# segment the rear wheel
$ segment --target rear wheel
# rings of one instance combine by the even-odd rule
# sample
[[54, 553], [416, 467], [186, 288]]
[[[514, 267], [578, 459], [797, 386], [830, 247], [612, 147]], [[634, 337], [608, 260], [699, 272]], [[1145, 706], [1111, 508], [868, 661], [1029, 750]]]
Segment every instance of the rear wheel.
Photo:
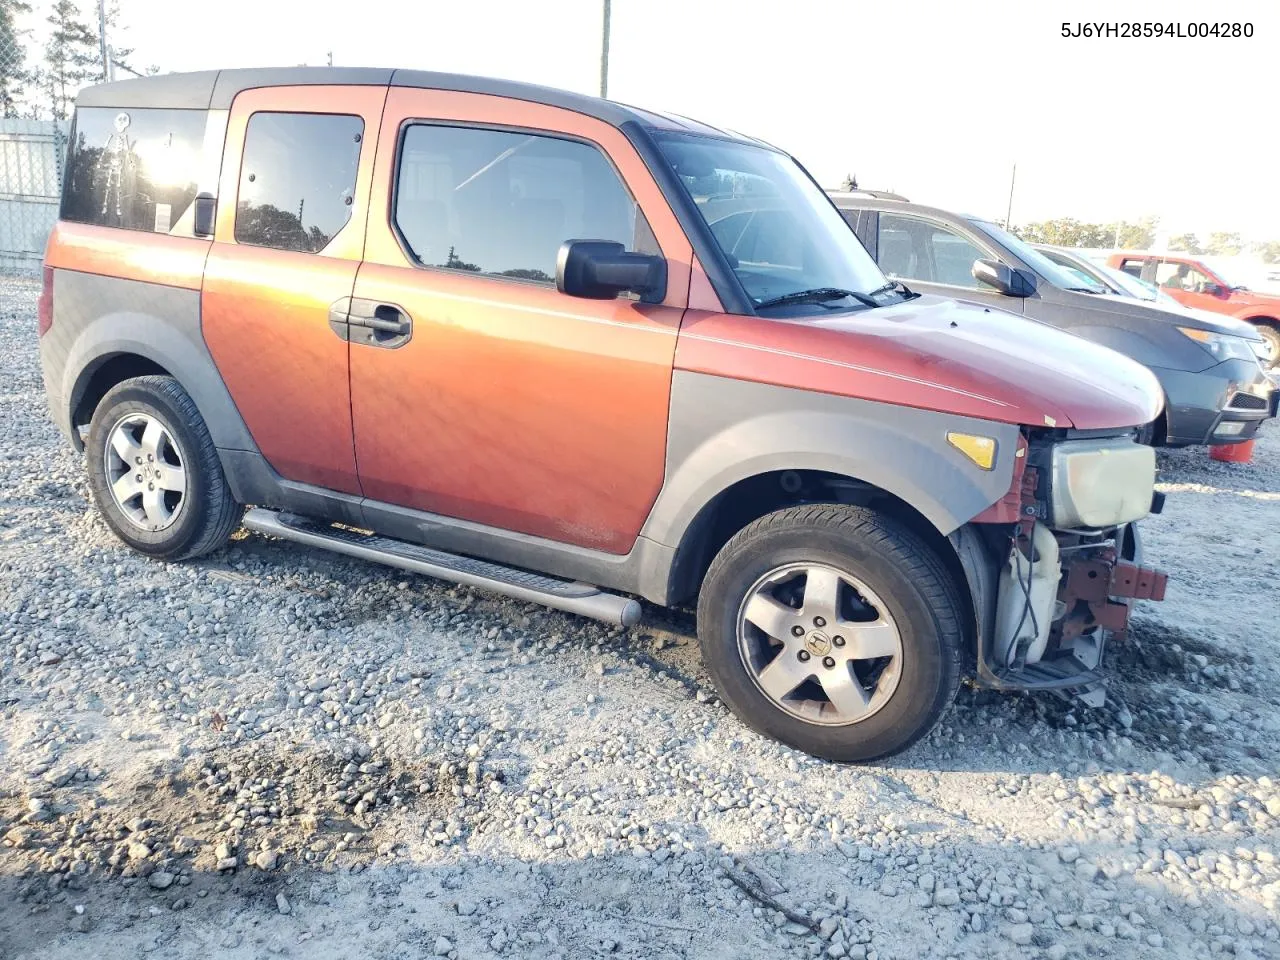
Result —
[[126, 380], [109, 390], [94, 412], [85, 446], [90, 486], [100, 512], [117, 536], [136, 551], [159, 559], [176, 560], [202, 555], [224, 544], [239, 523], [244, 509], [231, 497], [211, 436], [193, 401], [177, 381], [168, 376], [146, 376]]
[[954, 696], [959, 680], [963, 632], [957, 587], [937, 556], [907, 528], [866, 508], [834, 504], [785, 508], [754, 522], [730, 540], [711, 564], [699, 598], [698, 629], [704, 660], [725, 701], [741, 719], [759, 732], [817, 756], [844, 762], [868, 761], [903, 750], [930, 730]]

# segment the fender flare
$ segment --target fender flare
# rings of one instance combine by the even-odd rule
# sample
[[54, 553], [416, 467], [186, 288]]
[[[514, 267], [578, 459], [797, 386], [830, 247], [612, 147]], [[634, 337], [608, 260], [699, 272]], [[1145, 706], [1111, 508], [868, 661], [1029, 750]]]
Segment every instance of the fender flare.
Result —
[[159, 296], [181, 302], [150, 314], [132, 309], [107, 312], [83, 325], [68, 346], [60, 394], [70, 420], [82, 399], [94, 374], [107, 361], [118, 355], [134, 355], [153, 362], [169, 372], [191, 396], [206, 423], [216, 448], [254, 451], [258, 449], [219, 374], [199, 329], [199, 291], [160, 287]]
[[[845, 400], [849, 412], [808, 409], [770, 412], [729, 423], [680, 451], [681, 437], [670, 438], [667, 479], [641, 535], [669, 547], [677, 547], [702, 511], [733, 484], [757, 475], [784, 470], [810, 470], [826, 472], [873, 485], [901, 499], [924, 516], [945, 537], [1004, 496], [1012, 481], [1019, 426], [870, 402]], [[960, 431], [995, 437], [998, 457], [992, 471], [982, 471], [946, 442], [947, 431]]]

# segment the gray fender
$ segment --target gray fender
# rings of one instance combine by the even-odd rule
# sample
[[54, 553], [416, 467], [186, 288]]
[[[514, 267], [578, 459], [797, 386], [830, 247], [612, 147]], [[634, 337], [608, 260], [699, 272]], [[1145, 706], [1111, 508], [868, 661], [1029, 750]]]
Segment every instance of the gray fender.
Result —
[[1065, 328], [1072, 334], [1114, 350], [1150, 367], [1192, 372], [1203, 371], [1217, 362], [1204, 349], [1175, 329], [1176, 315], [1171, 314], [1166, 321], [1155, 321], [1142, 318], [1131, 322], [1133, 327], [1086, 324], [1074, 324]]
[[[1011, 486], [1018, 426], [895, 405], [678, 371], [673, 378], [666, 480], [642, 536], [675, 547], [701, 510], [734, 483], [763, 473], [788, 469], [825, 471], [868, 483], [887, 491], [916, 509], [946, 536], [1001, 498]], [[982, 471], [946, 441], [948, 430], [995, 437], [998, 451], [994, 470]]]
[[107, 360], [118, 354], [135, 354], [168, 370], [192, 396], [206, 423], [216, 446], [223, 449], [257, 450], [251, 436], [219, 374], [202, 336], [200, 325], [200, 291], [60, 270], [55, 274], [54, 323], [41, 346], [47, 368], [61, 368], [59, 393], [69, 418], [80, 401], [95, 371]]

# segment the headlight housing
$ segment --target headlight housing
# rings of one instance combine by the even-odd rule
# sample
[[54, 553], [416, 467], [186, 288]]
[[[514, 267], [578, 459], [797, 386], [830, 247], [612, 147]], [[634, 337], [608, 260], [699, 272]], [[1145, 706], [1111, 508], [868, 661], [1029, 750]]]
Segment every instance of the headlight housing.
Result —
[[1052, 527], [1063, 529], [1104, 529], [1139, 519], [1149, 513], [1152, 505], [1156, 467], [1155, 453], [1152, 447], [1127, 439], [1107, 438], [1096, 440], [1065, 441], [1054, 445], [1051, 455], [1049, 501]]
[[1180, 333], [1198, 343], [1217, 360], [1238, 359], [1250, 360], [1258, 358], [1253, 342], [1243, 338], [1195, 328], [1177, 327]]

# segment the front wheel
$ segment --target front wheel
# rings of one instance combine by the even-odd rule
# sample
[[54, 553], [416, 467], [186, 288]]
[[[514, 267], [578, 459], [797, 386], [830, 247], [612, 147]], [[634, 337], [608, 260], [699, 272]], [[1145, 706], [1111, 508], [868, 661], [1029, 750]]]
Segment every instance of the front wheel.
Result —
[[1280, 372], [1280, 326], [1267, 322], [1257, 322], [1256, 327], [1257, 331], [1268, 344], [1270, 348], [1270, 358], [1261, 365], [1270, 373]]
[[814, 755], [841, 762], [871, 761], [906, 749], [934, 726], [958, 688], [963, 640], [962, 611], [956, 584], [935, 553], [907, 528], [867, 508], [836, 504], [790, 507], [765, 516], [737, 533], [714, 559], [703, 584], [698, 605], [698, 633], [705, 663], [726, 703], [747, 724], [763, 734]]

